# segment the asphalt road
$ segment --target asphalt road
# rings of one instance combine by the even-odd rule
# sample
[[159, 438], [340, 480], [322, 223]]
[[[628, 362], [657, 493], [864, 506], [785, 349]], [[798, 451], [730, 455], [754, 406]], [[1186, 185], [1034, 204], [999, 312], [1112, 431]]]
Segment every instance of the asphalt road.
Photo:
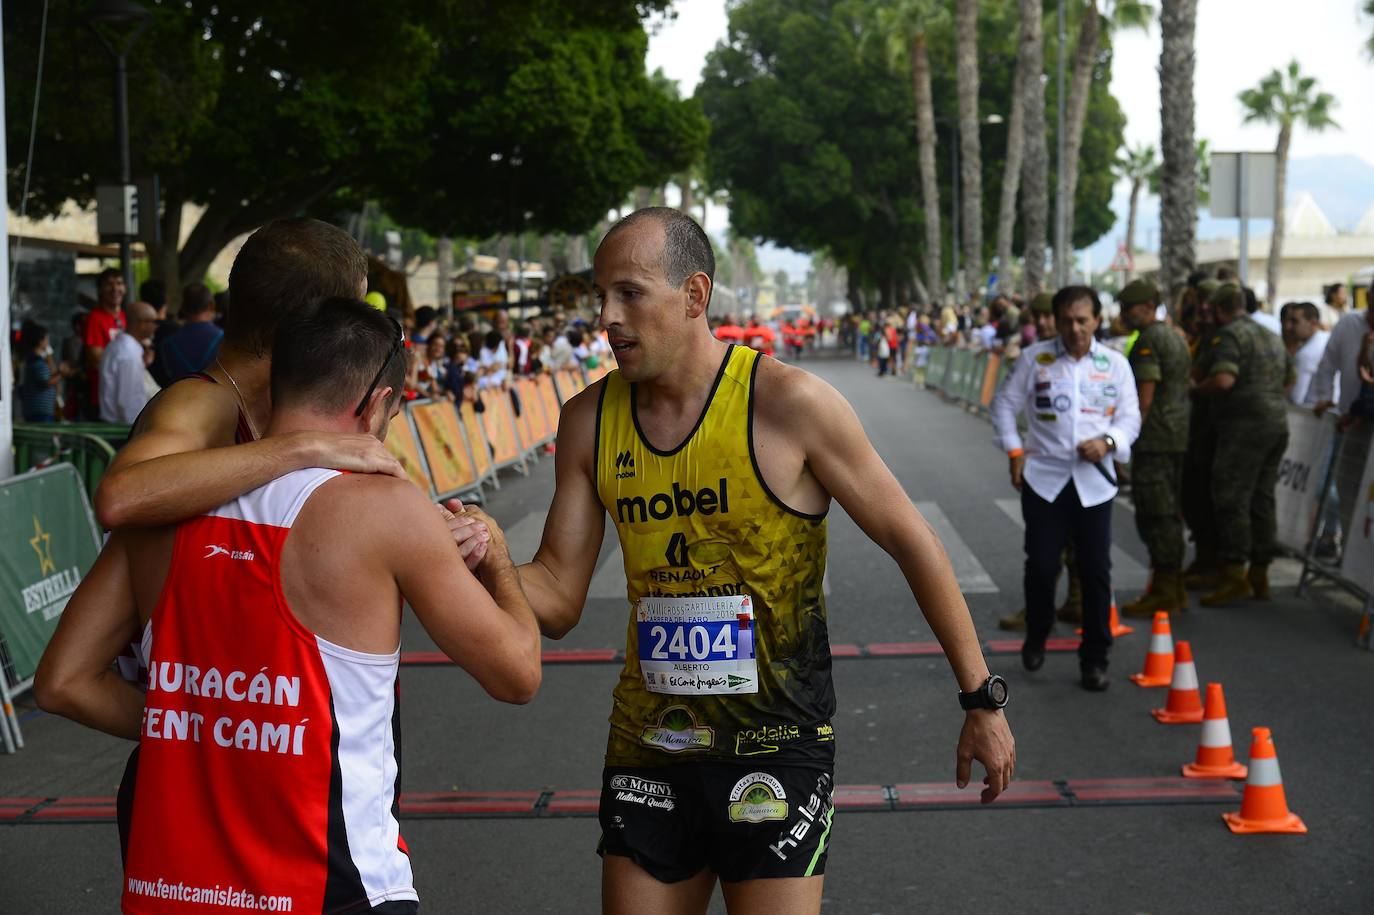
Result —
[[[1200, 679], [1223, 681], [1238, 755], [1245, 758], [1251, 726], [1272, 727], [1290, 804], [1312, 830], [1305, 836], [1232, 836], [1220, 816], [1239, 803], [1155, 803], [865, 811], [843, 809], [836, 818], [825, 893], [825, 911], [841, 913], [956, 912], [1371, 912], [1374, 906], [1369, 849], [1374, 847], [1374, 718], [1367, 712], [1374, 655], [1352, 647], [1356, 614], [1329, 591], [1298, 600], [1283, 586], [1272, 603], [1179, 614], [1174, 637], [1192, 640]], [[528, 707], [499, 706], [454, 667], [405, 667], [402, 673], [405, 791], [567, 791], [597, 787], [615, 665], [548, 665], [540, 696]], [[987, 421], [845, 358], [821, 358], [808, 364], [850, 399], [879, 451], [946, 540], [981, 636], [997, 638], [996, 617], [1020, 607], [1021, 531], [1005, 501], [1014, 497]], [[1159, 726], [1147, 712], [1164, 701], [1163, 690], [1140, 690], [1124, 678], [1141, 666], [1149, 625], [1116, 642], [1109, 692], [1089, 695], [1077, 687], [1075, 656], [1054, 653], [1036, 675], [1023, 672], [1015, 655], [991, 656], [989, 665], [1011, 682], [1010, 720], [1018, 742], [1018, 783], [1172, 777], [1194, 754], [1198, 728]], [[425, 912], [588, 912], [598, 910], [597, 824], [591, 817], [408, 819], [403, 823]], [[838, 784], [953, 783], [955, 742], [961, 722], [952, 675], [940, 656], [836, 660]], [[114, 911], [119, 889], [118, 844], [113, 824], [26, 824], [0, 827], [0, 912], [73, 913]], [[836, 506], [830, 514], [829, 623], [835, 643], [922, 642], [932, 638], [895, 565]], [[0, 761], [0, 796], [111, 796], [128, 746], [41, 713], [26, 721], [27, 749]], [[517, 560], [533, 553], [552, 489], [552, 460], [543, 460], [526, 476], [507, 474], [488, 507], [509, 532]], [[609, 535], [582, 624], [556, 648], [623, 647], [626, 614], [615, 546]], [[1127, 508], [1118, 504], [1114, 519], [1115, 562], [1122, 601], [1133, 598], [1147, 560]], [[410, 618], [402, 642], [407, 651], [434, 647]]]

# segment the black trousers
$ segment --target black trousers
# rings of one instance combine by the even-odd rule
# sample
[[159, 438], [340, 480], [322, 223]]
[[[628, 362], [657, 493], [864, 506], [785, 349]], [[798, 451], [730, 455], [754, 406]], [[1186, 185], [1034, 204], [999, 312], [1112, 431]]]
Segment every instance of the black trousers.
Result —
[[1052, 503], [1034, 493], [1028, 482], [1021, 489], [1022, 512], [1025, 523], [1025, 562], [1024, 585], [1026, 609], [1027, 646], [1042, 648], [1053, 626], [1055, 587], [1064, 548], [1070, 542], [1074, 547], [1083, 594], [1083, 638], [1079, 648], [1080, 666], [1105, 666], [1112, 641], [1109, 622], [1111, 597], [1110, 560], [1112, 500], [1086, 509], [1082, 504], [1071, 480]]

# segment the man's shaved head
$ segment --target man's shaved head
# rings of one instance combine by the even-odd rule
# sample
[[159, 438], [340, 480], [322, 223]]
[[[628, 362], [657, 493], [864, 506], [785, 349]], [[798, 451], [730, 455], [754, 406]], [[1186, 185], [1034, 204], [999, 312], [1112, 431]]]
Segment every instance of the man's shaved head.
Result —
[[648, 207], [634, 212], [623, 218], [608, 231], [602, 244], [619, 233], [648, 221], [653, 221], [663, 228], [664, 238], [661, 265], [666, 282], [674, 288], [681, 288], [688, 278], [698, 272], [704, 273], [714, 283], [715, 260], [710, 240], [702, 228], [689, 216], [676, 209], [668, 207]]

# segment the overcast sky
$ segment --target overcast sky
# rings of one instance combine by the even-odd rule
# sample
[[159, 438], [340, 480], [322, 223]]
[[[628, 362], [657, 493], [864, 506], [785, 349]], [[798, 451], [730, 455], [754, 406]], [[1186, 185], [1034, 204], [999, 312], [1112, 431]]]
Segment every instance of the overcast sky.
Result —
[[[1360, 18], [1358, 0], [1305, 0], [1280, 4], [1254, 0], [1200, 0], [1196, 44], [1199, 50], [1195, 78], [1197, 136], [1210, 140], [1213, 151], [1272, 150], [1276, 134], [1271, 126], [1243, 126], [1237, 93], [1256, 84], [1264, 74], [1296, 57], [1301, 67], [1339, 100], [1335, 116], [1342, 129], [1317, 134], [1298, 131], [1291, 150], [1295, 157], [1329, 154], [1353, 154], [1374, 164], [1374, 66], [1362, 49], [1374, 24]], [[706, 54], [726, 35], [727, 23], [724, 0], [676, 0], [676, 19], [652, 22], [647, 64], [650, 70], [660, 68], [689, 95], [695, 89]], [[1158, 66], [1160, 47], [1158, 26], [1147, 32], [1125, 32], [1116, 37], [1112, 90], [1127, 116], [1126, 137], [1128, 144], [1159, 144]], [[782, 266], [796, 274], [800, 259], [788, 259], [787, 263], [764, 264], [772, 269]], [[726, 215], [711, 213], [712, 231], [722, 230]]]

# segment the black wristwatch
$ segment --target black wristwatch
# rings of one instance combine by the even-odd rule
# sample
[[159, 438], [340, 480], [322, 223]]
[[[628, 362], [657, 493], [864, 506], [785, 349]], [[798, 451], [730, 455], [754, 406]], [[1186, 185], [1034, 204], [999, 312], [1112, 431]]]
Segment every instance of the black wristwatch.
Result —
[[959, 692], [959, 701], [961, 708], [967, 711], [977, 709], [1003, 709], [1008, 703], [1008, 689], [1006, 681], [998, 675], [991, 675], [978, 690], [970, 692]]
[[1114, 438], [1108, 434], [1104, 434], [1102, 437], [1107, 446], [1109, 452], [1115, 452], [1117, 448], [1117, 444]]

